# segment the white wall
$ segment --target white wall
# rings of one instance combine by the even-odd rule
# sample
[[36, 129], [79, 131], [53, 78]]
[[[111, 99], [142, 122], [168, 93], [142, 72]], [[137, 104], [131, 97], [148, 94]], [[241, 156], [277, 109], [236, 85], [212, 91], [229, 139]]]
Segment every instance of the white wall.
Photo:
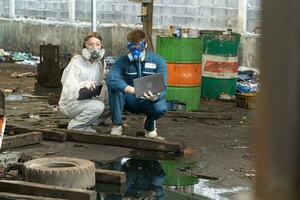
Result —
[[[211, 29], [224, 29], [231, 28], [236, 30], [237, 26], [238, 8], [238, 0], [154, 0], [154, 27], [159, 28], [165, 28], [169, 25], [176, 25], [190, 28]], [[129, 0], [97, 0], [97, 17], [99, 23], [135, 24], [141, 24], [141, 20], [138, 16], [140, 13], [140, 9], [141, 5], [138, 3], [129, 2]], [[68, 20], [68, 5], [69, 0], [15, 0], [16, 16], [25, 17], [33, 17], [57, 20], [62, 21]], [[247, 25], [247, 30], [251, 31], [260, 26], [261, 16], [260, 17], [261, 0], [248, 0]], [[75, 19], [82, 21], [90, 21], [91, 15], [91, 0], [74, 0], [76, 6]], [[7, 16], [9, 15], [9, 0], [0, 0], [0, 14]]]

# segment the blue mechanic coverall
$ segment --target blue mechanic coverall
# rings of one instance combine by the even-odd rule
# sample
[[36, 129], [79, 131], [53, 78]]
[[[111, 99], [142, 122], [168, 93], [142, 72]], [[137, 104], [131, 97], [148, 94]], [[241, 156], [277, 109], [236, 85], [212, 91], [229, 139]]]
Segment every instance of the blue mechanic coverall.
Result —
[[[152, 52], [147, 51], [144, 61], [136, 61], [132, 62], [128, 59], [127, 55], [123, 55], [116, 60], [112, 68], [108, 74], [106, 81], [108, 89], [109, 95], [109, 103], [112, 120], [114, 125], [122, 125], [122, 113], [124, 108], [132, 113], [141, 113], [146, 114], [147, 117], [144, 124], [144, 128], [148, 131], [152, 131], [156, 128], [155, 121], [156, 120], [163, 116], [163, 115], [167, 110], [167, 104], [165, 99], [167, 74], [166, 71], [166, 65], [164, 59], [158, 55]], [[164, 89], [155, 101], [151, 101], [139, 98], [136, 98], [134, 94], [125, 93], [124, 90], [128, 85], [133, 86], [133, 80], [136, 78], [154, 74], [156, 73], [162, 73], [164, 80]]]

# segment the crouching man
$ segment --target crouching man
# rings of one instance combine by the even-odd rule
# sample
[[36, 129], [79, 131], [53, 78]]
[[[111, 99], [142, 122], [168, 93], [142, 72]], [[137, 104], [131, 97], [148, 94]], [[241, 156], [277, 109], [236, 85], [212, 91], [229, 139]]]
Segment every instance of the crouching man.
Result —
[[[146, 115], [144, 123], [144, 127], [146, 131], [145, 137], [156, 139], [165, 139], [157, 135], [156, 120], [162, 117], [167, 110], [167, 104], [165, 99], [166, 87], [166, 65], [164, 59], [154, 53], [147, 50], [146, 33], [140, 30], [134, 30], [128, 33], [127, 38], [128, 43], [127, 45], [128, 53], [118, 58], [114, 64], [106, 79], [109, 95], [109, 103], [113, 126], [111, 132], [112, 135], [122, 135], [122, 111], [125, 109], [133, 113], [142, 113]], [[164, 90], [158, 94], [152, 94], [150, 91], [146, 92], [142, 98], [136, 98], [135, 93], [135, 89], [133, 85], [133, 80], [140, 77], [156, 74], [157, 73], [163, 74], [164, 83]]]

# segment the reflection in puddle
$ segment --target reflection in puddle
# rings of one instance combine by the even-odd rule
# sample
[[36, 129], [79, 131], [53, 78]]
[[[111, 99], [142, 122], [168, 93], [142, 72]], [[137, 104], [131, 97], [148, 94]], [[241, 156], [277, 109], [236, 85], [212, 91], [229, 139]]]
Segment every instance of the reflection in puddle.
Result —
[[123, 159], [116, 162], [111, 163], [111, 169], [118, 170], [126, 172], [126, 182], [122, 192], [122, 194], [117, 194], [113, 193], [102, 195], [103, 199], [107, 200], [128, 199], [143, 199], [148, 198], [160, 200], [164, 200], [164, 194], [163, 183], [165, 178], [165, 174], [159, 162], [160, 161], [144, 160], [127, 159]]
[[120, 160], [104, 164], [96, 163], [97, 168], [98, 167], [126, 172], [126, 182], [124, 186], [97, 184], [96, 189], [99, 195], [97, 199], [106, 200], [128, 200], [132, 199], [157, 200], [194, 200], [198, 199], [202, 200], [206, 199], [227, 200], [223, 195], [227, 193], [235, 193], [249, 190], [249, 188], [242, 187], [238, 187], [230, 189], [223, 189], [213, 188], [209, 186], [210, 181], [205, 180], [185, 175], [181, 173], [182, 169], [187, 170], [191, 170], [197, 165], [184, 163], [180, 161], [167, 161], [147, 160], [123, 158]]

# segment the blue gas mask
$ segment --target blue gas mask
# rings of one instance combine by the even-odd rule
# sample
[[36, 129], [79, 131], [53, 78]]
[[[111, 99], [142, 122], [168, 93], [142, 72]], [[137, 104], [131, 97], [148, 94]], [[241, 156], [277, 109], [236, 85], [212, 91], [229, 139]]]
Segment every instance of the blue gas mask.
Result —
[[132, 42], [128, 42], [127, 49], [128, 49], [130, 53], [129, 52], [128, 57], [131, 62], [136, 61], [140, 61], [144, 59], [145, 53], [145, 42], [143, 41], [141, 41], [137, 43]]

